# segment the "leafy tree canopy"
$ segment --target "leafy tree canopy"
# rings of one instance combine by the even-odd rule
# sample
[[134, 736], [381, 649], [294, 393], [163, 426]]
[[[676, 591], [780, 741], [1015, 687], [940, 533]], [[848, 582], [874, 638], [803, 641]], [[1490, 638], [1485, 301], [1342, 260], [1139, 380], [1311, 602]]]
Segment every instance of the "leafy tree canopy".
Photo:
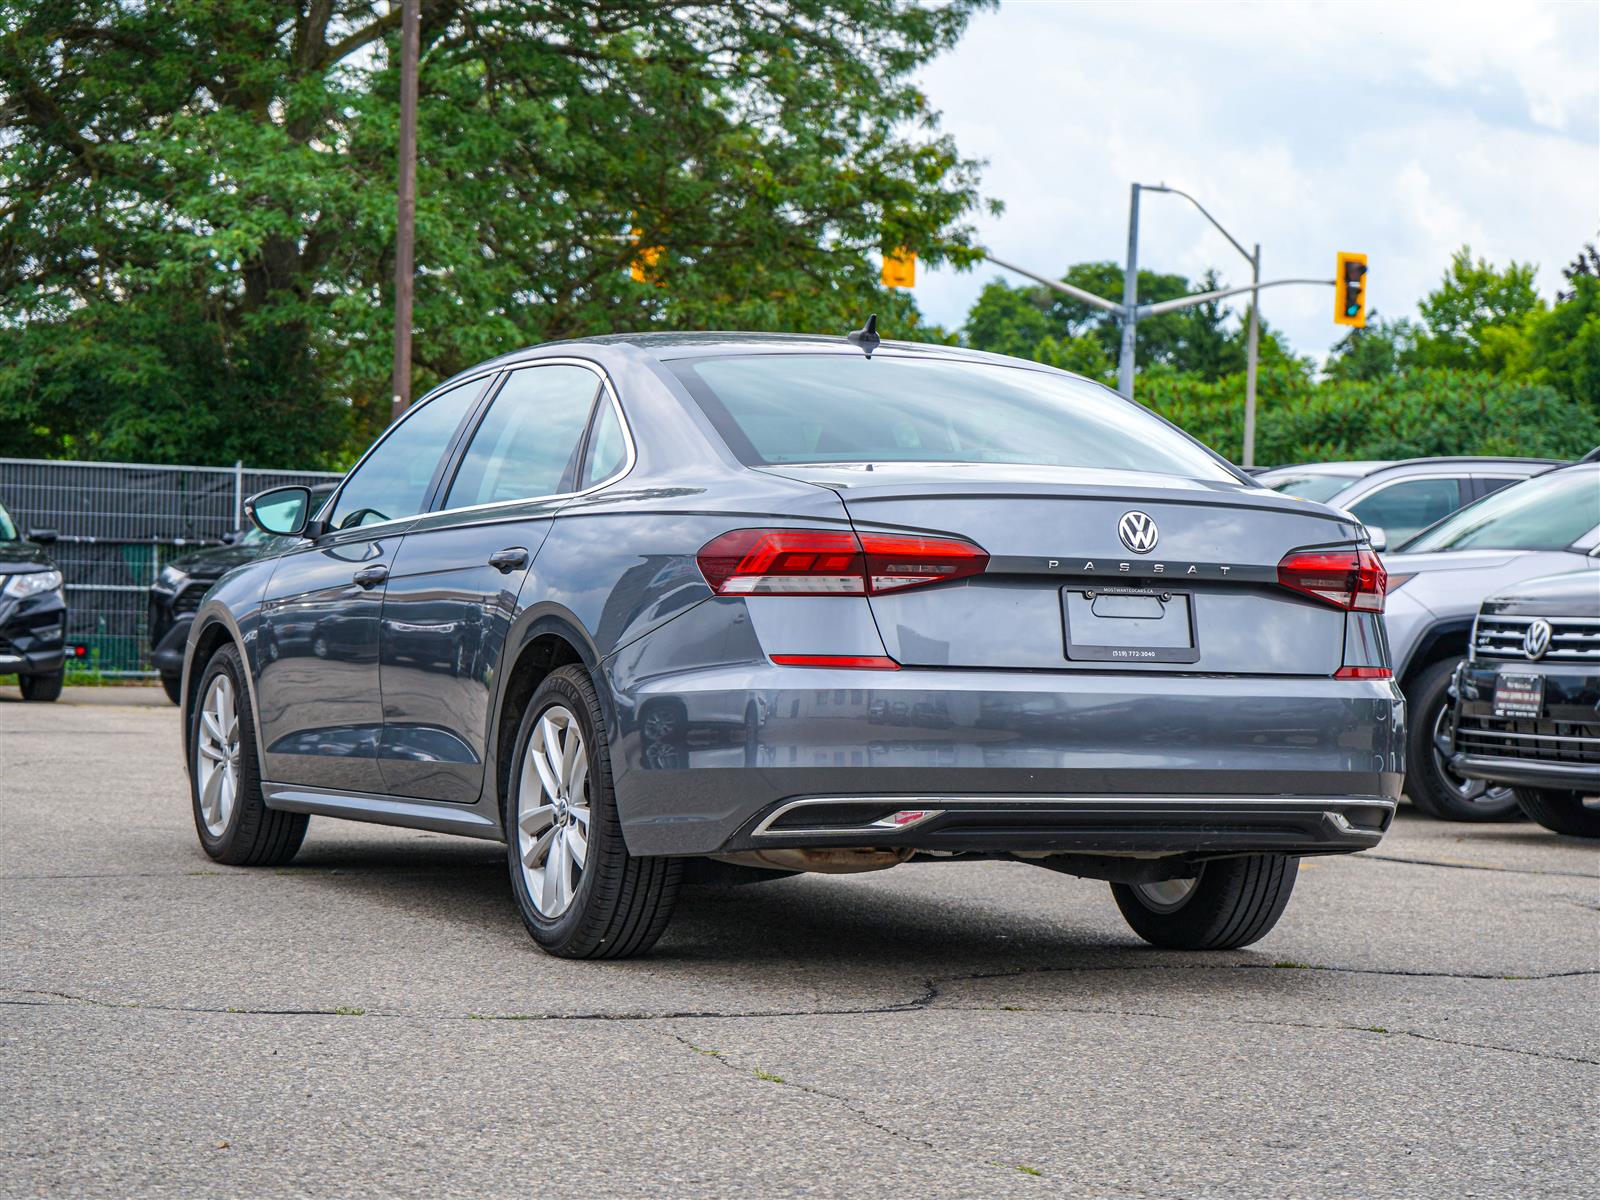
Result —
[[[399, 6], [368, 0], [173, 0], [0, 0], [0, 444], [7, 453], [309, 466], [343, 462], [388, 419]], [[530, 342], [616, 330], [735, 327], [846, 330], [877, 309], [887, 330], [906, 335], [919, 327], [910, 296], [881, 289], [875, 261], [883, 249], [907, 245], [928, 262], [970, 263], [977, 166], [942, 135], [911, 75], [958, 38], [978, 0], [924, 6], [893, 0], [752, 0], [738, 4], [619, 0], [422, 0], [417, 232], [416, 389], [483, 358]], [[629, 277], [639, 243], [663, 248], [644, 283]]]

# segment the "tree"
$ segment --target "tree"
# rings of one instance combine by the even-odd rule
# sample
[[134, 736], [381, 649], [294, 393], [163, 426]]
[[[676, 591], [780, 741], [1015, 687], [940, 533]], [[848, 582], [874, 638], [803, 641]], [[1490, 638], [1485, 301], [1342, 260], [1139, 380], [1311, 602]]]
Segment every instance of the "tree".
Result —
[[[307, 466], [343, 463], [388, 417], [397, 88], [392, 60], [400, 7], [371, 0], [260, 0], [152, 5], [136, 0], [0, 0], [0, 441], [10, 452]], [[906, 245], [929, 263], [974, 261], [966, 218], [978, 204], [975, 163], [960, 156], [911, 80], [918, 67], [958, 38], [977, 0], [928, 7], [889, 0], [767, 0], [737, 5], [629, 0], [423, 0], [418, 176], [417, 391], [481, 358], [539, 340], [638, 328], [849, 329], [874, 309], [889, 334], [917, 329], [915, 304], [880, 287], [875, 260], [884, 249]], [[663, 248], [644, 283], [630, 279], [638, 245]]]
[[1484, 330], [1492, 326], [1516, 322], [1542, 306], [1534, 284], [1535, 266], [1513, 262], [1502, 271], [1480, 258], [1474, 261], [1469, 248], [1464, 246], [1452, 256], [1452, 261], [1439, 286], [1422, 300], [1418, 306], [1426, 331], [1406, 357], [1408, 364], [1472, 369], [1483, 365], [1480, 352]]
[[1415, 323], [1405, 319], [1385, 320], [1374, 310], [1366, 326], [1354, 328], [1334, 347], [1325, 369], [1329, 379], [1341, 381], [1374, 381], [1395, 373], [1414, 352], [1420, 333]]

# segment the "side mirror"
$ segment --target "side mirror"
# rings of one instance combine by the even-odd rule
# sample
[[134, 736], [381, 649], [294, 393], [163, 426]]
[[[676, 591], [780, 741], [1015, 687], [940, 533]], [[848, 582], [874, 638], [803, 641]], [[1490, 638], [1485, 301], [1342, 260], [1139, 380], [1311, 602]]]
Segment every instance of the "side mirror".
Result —
[[1365, 526], [1372, 548], [1376, 552], [1384, 552], [1387, 548], [1387, 536], [1384, 528], [1372, 525]]
[[28, 539], [40, 544], [51, 544], [57, 542], [59, 537], [58, 531], [53, 528], [31, 528], [28, 533]]
[[304, 535], [310, 511], [310, 490], [303, 486], [291, 485], [267, 490], [250, 497], [244, 504], [245, 513], [257, 528], [268, 535], [297, 537]]

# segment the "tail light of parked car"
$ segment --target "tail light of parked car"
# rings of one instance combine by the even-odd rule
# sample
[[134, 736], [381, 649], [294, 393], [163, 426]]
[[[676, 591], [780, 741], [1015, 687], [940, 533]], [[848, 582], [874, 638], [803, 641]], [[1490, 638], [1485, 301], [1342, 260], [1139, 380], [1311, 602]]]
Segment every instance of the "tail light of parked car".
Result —
[[930, 536], [801, 529], [739, 529], [716, 537], [697, 554], [698, 568], [717, 595], [807, 595], [869, 596], [974, 576], [985, 571], [990, 556], [978, 546], [963, 539]]
[[1283, 586], [1348, 611], [1381, 613], [1384, 607], [1387, 579], [1386, 571], [1376, 553], [1369, 549], [1352, 549], [1345, 550], [1294, 551], [1285, 556], [1278, 565], [1278, 582]]

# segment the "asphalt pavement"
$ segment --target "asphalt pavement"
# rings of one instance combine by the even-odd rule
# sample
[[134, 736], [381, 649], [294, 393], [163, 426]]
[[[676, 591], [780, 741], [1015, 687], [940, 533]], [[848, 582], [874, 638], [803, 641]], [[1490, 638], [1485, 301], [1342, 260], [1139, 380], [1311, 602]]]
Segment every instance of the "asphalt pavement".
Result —
[[1287, 916], [1265, 940], [1241, 952], [1184, 955], [1148, 949], [1126, 929], [1105, 886], [1017, 864], [913, 865], [873, 875], [795, 878], [740, 888], [689, 889], [655, 953], [630, 963], [571, 963], [542, 956], [521, 930], [500, 845], [316, 818], [296, 863], [284, 869], [220, 868], [202, 855], [194, 835], [174, 710], [152, 689], [71, 689], [57, 705], [24, 704], [0, 691], [0, 1196], [1180, 1196], [1185, 1197], [1574, 1196], [1599, 1194], [1600, 847], [1522, 823], [1448, 826], [1405, 812], [1376, 852], [1303, 862]]

